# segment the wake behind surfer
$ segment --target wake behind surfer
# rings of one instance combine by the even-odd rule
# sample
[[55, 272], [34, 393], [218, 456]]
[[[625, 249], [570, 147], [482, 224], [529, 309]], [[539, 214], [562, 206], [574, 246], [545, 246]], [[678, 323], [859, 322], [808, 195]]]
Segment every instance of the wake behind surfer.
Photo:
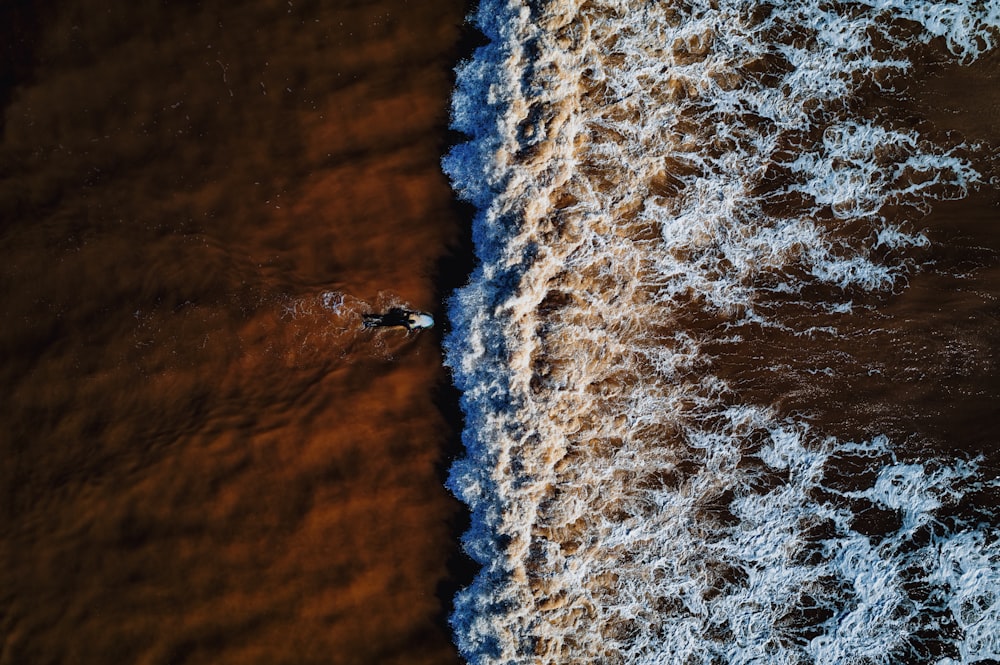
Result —
[[434, 318], [429, 313], [408, 310], [396, 307], [389, 310], [384, 314], [363, 314], [363, 324], [365, 328], [384, 328], [401, 327], [409, 331], [413, 330], [430, 329], [434, 324]]

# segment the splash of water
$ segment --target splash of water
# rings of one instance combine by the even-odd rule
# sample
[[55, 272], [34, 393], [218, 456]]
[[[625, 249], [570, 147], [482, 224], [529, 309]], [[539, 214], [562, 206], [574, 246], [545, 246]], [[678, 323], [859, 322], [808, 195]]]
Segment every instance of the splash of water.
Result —
[[467, 456], [454, 465], [448, 486], [470, 506], [473, 521], [463, 545], [483, 567], [473, 585], [458, 595], [452, 620], [460, 650], [470, 662], [785, 663], [971, 662], [1000, 656], [997, 531], [984, 512], [974, 521], [948, 513], [964, 496], [987, 486], [973, 460], [939, 464], [898, 461], [886, 438], [846, 443], [813, 432], [805, 419], [784, 417], [768, 406], [742, 404], [714, 370], [704, 344], [738, 344], [743, 327], [762, 326], [805, 332], [784, 313], [792, 300], [807, 311], [851, 313], [859, 296], [902, 288], [930, 240], [912, 226], [933, 200], [962, 197], [981, 180], [969, 157], [975, 146], [943, 145], [863, 105], [866, 91], [887, 94], [919, 49], [939, 45], [956, 60], [970, 61], [995, 45], [1000, 7], [995, 3], [866, 2], [712, 3], [551, 2], [523, 4], [482, 0], [475, 22], [491, 41], [459, 68], [452, 125], [472, 137], [443, 160], [457, 192], [478, 207], [473, 234], [479, 266], [451, 303], [447, 358], [463, 396]]

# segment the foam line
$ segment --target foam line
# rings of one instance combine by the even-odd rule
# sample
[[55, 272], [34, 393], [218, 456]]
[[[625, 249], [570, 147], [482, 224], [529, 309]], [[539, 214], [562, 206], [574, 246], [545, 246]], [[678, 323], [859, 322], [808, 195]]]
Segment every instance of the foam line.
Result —
[[464, 547], [484, 567], [471, 586], [457, 595], [452, 622], [460, 652], [470, 663], [969, 663], [1000, 656], [1000, 552], [994, 518], [983, 511], [971, 522], [948, 511], [986, 481], [975, 461], [899, 461], [889, 440], [837, 441], [767, 404], [742, 404], [715, 370], [705, 344], [739, 346], [744, 327], [775, 327], [802, 335], [837, 335], [835, 328], [786, 315], [789, 300], [808, 313], [852, 316], [860, 296], [904, 288], [929, 241], [916, 222], [934, 201], [964, 196], [982, 182], [969, 157], [975, 146], [936, 143], [913, 129], [861, 114], [861, 93], [890, 87], [920, 50], [937, 39], [958, 61], [971, 61], [996, 45], [1000, 3], [790, 1], [774, 6], [748, 2], [531, 2], [483, 0], [473, 19], [490, 41], [457, 69], [452, 126], [470, 136], [442, 162], [458, 194], [478, 207], [472, 230], [479, 266], [450, 302], [446, 355], [466, 413], [465, 458], [454, 464], [447, 484], [473, 511]]

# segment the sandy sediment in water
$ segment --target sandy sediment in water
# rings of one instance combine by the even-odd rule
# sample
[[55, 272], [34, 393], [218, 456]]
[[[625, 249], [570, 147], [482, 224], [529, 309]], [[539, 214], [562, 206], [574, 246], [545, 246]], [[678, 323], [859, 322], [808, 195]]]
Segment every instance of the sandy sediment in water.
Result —
[[399, 302], [434, 311], [441, 296], [441, 266], [456, 249], [461, 227], [438, 163], [463, 3], [366, 3], [344, 8], [299, 1], [231, 7], [229, 3], [171, 7], [152, 2], [106, 9], [81, 2], [50, 3], [17, 13], [7, 29], [17, 52], [16, 86], [7, 90], [0, 163], [2, 333], [0, 436], [1, 663], [457, 663], [443, 617], [448, 610], [446, 563], [457, 549], [450, 532], [459, 509], [441, 485], [442, 452], [455, 433], [436, 407], [444, 377], [435, 334], [357, 333], [360, 311]]

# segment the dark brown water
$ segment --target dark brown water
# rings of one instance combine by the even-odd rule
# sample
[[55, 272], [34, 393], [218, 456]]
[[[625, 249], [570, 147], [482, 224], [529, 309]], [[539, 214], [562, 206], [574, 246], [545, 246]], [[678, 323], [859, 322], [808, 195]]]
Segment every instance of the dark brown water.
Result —
[[453, 64], [465, 8], [464, 2], [125, 3], [113, 6], [72, 1], [10, 4], [2, 11], [4, 132], [0, 155], [0, 350], [0, 461], [0, 663], [457, 663], [444, 620], [450, 601], [447, 561], [455, 559], [454, 524], [461, 512], [440, 481], [455, 428], [438, 407], [449, 402], [436, 331], [418, 335], [357, 332], [360, 312], [399, 303], [434, 312], [449, 285], [463, 231], [440, 169]]
[[[874, 431], [885, 433], [908, 454], [983, 457], [987, 474], [1000, 470], [1000, 366], [996, 357], [1000, 342], [1000, 165], [997, 148], [1000, 143], [1000, 54], [992, 53], [971, 65], [941, 64], [927, 54], [909, 78], [898, 82], [894, 93], [872, 94], [864, 103], [945, 142], [963, 143], [983, 180], [968, 196], [936, 202], [921, 213], [903, 210], [900, 216], [926, 232], [930, 246], [912, 252], [917, 267], [898, 289], [873, 297], [856, 294], [855, 311], [826, 318], [807, 315], [796, 321], [802, 326], [832, 326], [838, 330], [836, 336], [820, 332], [808, 338], [794, 331], [762, 331], [737, 353], [721, 359], [748, 399], [765, 403], [777, 400], [785, 414], [807, 414], [826, 431], [847, 440], [862, 440]], [[825, 366], [837, 369], [827, 374], [815, 370]]]

